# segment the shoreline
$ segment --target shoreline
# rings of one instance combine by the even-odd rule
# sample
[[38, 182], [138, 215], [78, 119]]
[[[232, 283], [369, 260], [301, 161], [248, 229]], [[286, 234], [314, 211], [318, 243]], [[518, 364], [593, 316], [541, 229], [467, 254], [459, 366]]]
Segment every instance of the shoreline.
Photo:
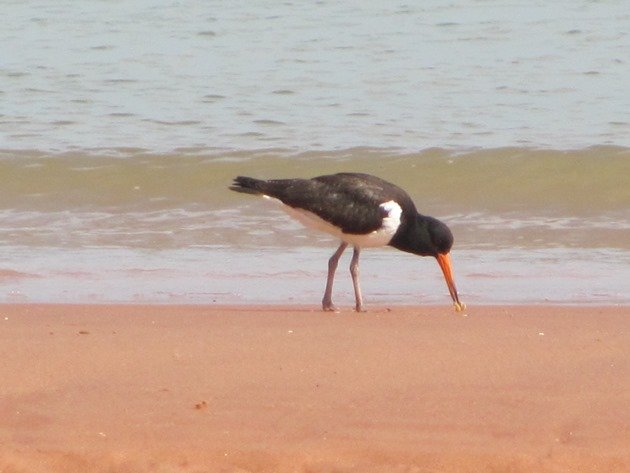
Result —
[[625, 306], [496, 305], [469, 307], [466, 318], [456, 314], [450, 306], [380, 306], [358, 316], [347, 307], [338, 314], [323, 313], [315, 306], [256, 305], [236, 306], [109, 304], [1, 304], [0, 309], [0, 379], [0, 472], [125, 471], [325, 472], [436, 471], [444, 472], [519, 471], [630, 471], [630, 309]]

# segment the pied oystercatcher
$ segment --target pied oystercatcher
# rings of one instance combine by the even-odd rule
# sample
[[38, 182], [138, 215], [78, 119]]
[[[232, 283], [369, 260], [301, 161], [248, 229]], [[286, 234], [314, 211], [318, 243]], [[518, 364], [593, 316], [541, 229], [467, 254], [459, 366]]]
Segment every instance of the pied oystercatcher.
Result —
[[460, 302], [454, 281], [449, 253], [453, 243], [452, 233], [444, 223], [432, 217], [419, 214], [413, 202], [407, 193], [395, 185], [372, 175], [357, 173], [339, 173], [307, 179], [289, 179], [263, 180], [241, 176], [236, 177], [230, 189], [238, 192], [259, 195], [279, 201], [287, 212], [306, 226], [327, 232], [340, 239], [341, 244], [329, 260], [327, 281], [322, 306], [325, 311], [336, 311], [332, 301], [332, 289], [334, 276], [340, 257], [349, 244], [354, 250], [350, 268], [355, 293], [356, 311], [363, 311], [363, 305], [358, 272], [360, 249], [366, 247], [391, 246], [400, 250], [422, 256], [432, 256], [436, 258], [442, 270], [456, 310], [465, 310], [465, 305]]

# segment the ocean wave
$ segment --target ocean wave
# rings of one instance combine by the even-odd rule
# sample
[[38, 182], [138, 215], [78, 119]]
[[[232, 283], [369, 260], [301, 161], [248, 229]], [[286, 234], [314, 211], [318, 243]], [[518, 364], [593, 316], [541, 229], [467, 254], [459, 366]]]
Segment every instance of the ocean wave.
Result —
[[630, 247], [630, 187], [626, 184], [630, 169], [630, 148], [595, 147], [578, 150], [541, 150], [521, 148], [458, 151], [434, 148], [406, 154], [390, 149], [363, 148], [299, 153], [278, 149], [251, 151], [223, 151], [192, 148], [166, 154], [154, 154], [142, 149], [88, 150], [56, 154], [39, 151], [0, 151], [0, 238], [8, 244], [26, 240], [38, 244], [82, 244], [172, 246], [223, 244], [242, 240], [239, 235], [248, 234], [256, 244], [301, 244], [302, 229], [276, 209], [256, 200], [247, 199], [226, 189], [234, 176], [243, 174], [266, 178], [305, 177], [344, 171], [368, 172], [390, 180], [408, 191], [421, 212], [444, 219], [453, 227], [459, 243], [467, 247], [499, 245]]

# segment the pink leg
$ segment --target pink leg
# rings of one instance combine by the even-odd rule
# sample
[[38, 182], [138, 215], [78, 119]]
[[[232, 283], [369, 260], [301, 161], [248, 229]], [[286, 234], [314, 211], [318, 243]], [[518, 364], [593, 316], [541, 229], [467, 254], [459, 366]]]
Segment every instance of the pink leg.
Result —
[[355, 310], [358, 312], [362, 312], [365, 310], [363, 308], [362, 297], [359, 280], [359, 264], [360, 248], [355, 246], [350, 266], [350, 271], [354, 288], [355, 296]]
[[349, 244], [342, 242], [336, 251], [329, 260], [328, 265], [328, 273], [326, 286], [324, 296], [322, 302], [322, 307], [324, 311], [336, 311], [337, 309], [334, 305], [332, 301], [332, 290], [334, 277], [338, 264], [340, 258], [343, 253]]

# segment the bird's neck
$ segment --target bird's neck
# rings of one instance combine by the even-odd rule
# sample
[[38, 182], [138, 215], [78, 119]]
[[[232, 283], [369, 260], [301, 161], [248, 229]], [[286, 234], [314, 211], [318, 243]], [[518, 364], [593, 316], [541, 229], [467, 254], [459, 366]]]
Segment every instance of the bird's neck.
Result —
[[430, 235], [428, 231], [426, 219], [420, 214], [416, 214], [414, 218], [406, 219], [402, 221], [398, 230], [390, 242], [389, 245], [399, 250], [423, 256], [435, 255], [435, 251], [432, 247]]

